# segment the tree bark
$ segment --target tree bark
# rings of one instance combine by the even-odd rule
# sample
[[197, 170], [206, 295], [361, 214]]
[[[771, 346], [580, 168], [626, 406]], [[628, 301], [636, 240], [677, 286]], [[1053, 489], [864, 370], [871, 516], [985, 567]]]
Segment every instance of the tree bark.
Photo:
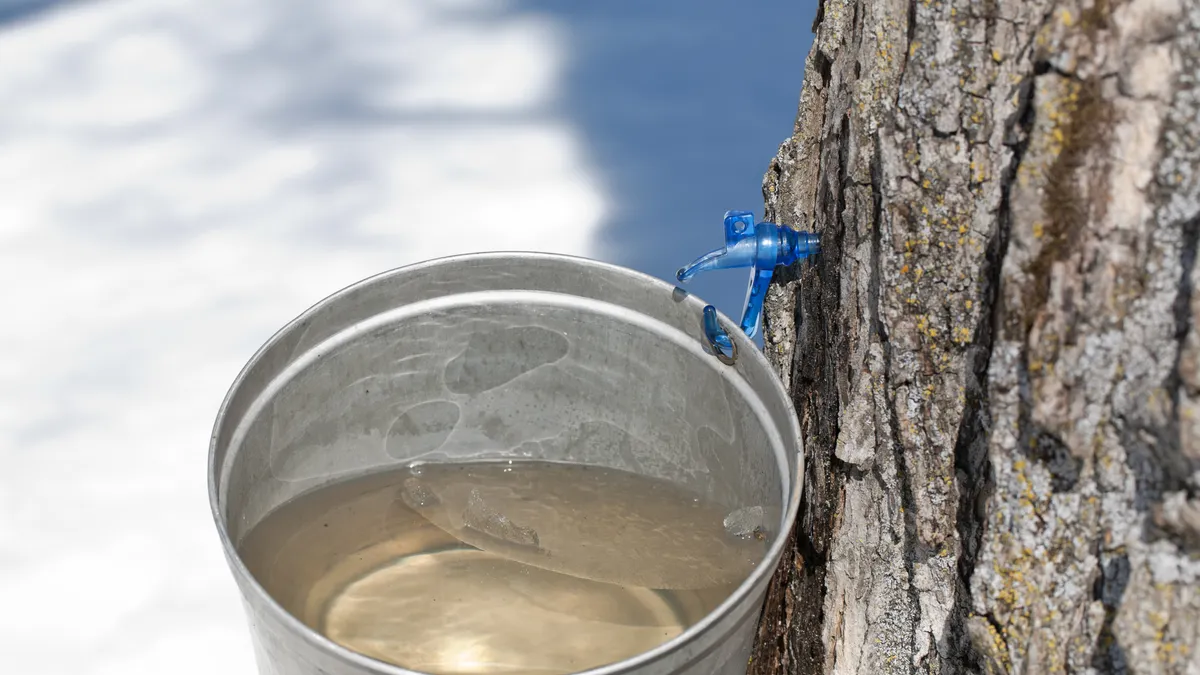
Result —
[[794, 135], [784, 143], [764, 179], [767, 219], [823, 234], [823, 254], [813, 263], [781, 274], [769, 294], [763, 347], [794, 396], [806, 441], [806, 473], [800, 518], [765, 609], [750, 673], [1039, 673], [1072, 672], [1200, 673], [1200, 292], [1196, 254], [1200, 223], [1200, 0], [825, 0], [818, 11]]

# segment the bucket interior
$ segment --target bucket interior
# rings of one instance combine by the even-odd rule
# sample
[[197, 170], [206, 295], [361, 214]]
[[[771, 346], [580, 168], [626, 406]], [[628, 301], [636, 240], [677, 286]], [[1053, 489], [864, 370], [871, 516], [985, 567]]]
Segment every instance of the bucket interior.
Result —
[[499, 257], [407, 268], [369, 279], [324, 301], [280, 332], [255, 358], [233, 389], [216, 432], [213, 467], [219, 512], [234, 544], [269, 512], [298, 495], [334, 481], [413, 462], [501, 458], [561, 461], [621, 469], [671, 481], [731, 509], [762, 506], [769, 535], [781, 524], [800, 455], [792, 417], [761, 357], [743, 358], [733, 367], [722, 364], [703, 348], [700, 301], [662, 283], [628, 271], [571, 259], [509, 260]]

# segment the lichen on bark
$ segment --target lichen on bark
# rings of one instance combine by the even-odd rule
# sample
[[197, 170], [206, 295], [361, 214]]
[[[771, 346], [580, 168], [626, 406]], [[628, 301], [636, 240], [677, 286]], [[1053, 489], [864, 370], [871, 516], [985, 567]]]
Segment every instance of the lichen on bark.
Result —
[[763, 348], [796, 398], [808, 453], [802, 513], [764, 612], [752, 673], [1071, 672], [1200, 673], [1200, 293], [1196, 252], [1200, 229], [1200, 7], [1198, 0], [824, 0], [819, 11], [793, 136], [782, 145], [763, 180], [768, 219], [823, 234], [823, 253], [816, 262], [781, 273], [769, 294]]

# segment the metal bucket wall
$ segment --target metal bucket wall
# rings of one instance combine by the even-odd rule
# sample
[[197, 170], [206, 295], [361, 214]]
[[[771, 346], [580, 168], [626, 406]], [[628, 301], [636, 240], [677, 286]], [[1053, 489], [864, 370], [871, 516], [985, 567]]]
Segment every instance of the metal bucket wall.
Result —
[[331, 482], [416, 461], [510, 458], [556, 460], [622, 469], [676, 482], [732, 510], [761, 505], [770, 542], [767, 560], [716, 610], [674, 640], [638, 656], [589, 673], [743, 673], [764, 594], [797, 510], [803, 472], [800, 431], [788, 396], [753, 342], [731, 327], [739, 356], [731, 367], [709, 353], [702, 326], [703, 302], [663, 282], [626, 269], [577, 258], [537, 254], [480, 254], [421, 263], [367, 279], [322, 301], [275, 335], [251, 360], [230, 390], [216, 421], [209, 459], [210, 501], [224, 548], [248, 610], [260, 671], [265, 675], [409, 673], [349, 651], [306, 627], [270, 598], [237, 556], [237, 543], [268, 513], [294, 497]]

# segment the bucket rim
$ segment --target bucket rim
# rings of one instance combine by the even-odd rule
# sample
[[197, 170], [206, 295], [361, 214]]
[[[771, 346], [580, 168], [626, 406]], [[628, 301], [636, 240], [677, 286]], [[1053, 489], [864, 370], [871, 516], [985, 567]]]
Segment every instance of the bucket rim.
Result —
[[[676, 285], [638, 270], [585, 257], [566, 254], [524, 251], [492, 251], [442, 256], [382, 271], [347, 285], [316, 302], [273, 333], [248, 359], [232, 382], [221, 402], [210, 436], [206, 468], [210, 511], [226, 558], [238, 585], [251, 591], [260, 598], [272, 618], [311, 647], [332, 657], [379, 675], [430, 675], [370, 657], [343, 646], [306, 625], [281, 606], [262, 586], [242, 561], [222, 516], [218, 493], [220, 470], [216, 463], [220, 430], [228, 415], [230, 405], [251, 371], [274, 345], [320, 310], [359, 289], [395, 276], [417, 273], [428, 268], [483, 260], [550, 261], [565, 262], [633, 277], [669, 293], [682, 289], [690, 300], [703, 303], [698, 297]], [[739, 360], [749, 358], [771, 375], [771, 386], [784, 404], [789, 429], [780, 430], [780, 437], [786, 441], [789, 436], [796, 440], [798, 448], [795, 473], [787, 477], [789, 489], [781, 527], [774, 535], [761, 563], [716, 607], [672, 639], [623, 660], [579, 672], [573, 675], [620, 675], [661, 659], [692, 644], [699, 635], [710, 632], [727, 617], [761, 585], [768, 583], [776, 571], [798, 515], [805, 468], [804, 439], [792, 399], [762, 352], [741, 330], [729, 330], [729, 336], [738, 344]], [[738, 326], [718, 309], [719, 320], [725, 325]]]

